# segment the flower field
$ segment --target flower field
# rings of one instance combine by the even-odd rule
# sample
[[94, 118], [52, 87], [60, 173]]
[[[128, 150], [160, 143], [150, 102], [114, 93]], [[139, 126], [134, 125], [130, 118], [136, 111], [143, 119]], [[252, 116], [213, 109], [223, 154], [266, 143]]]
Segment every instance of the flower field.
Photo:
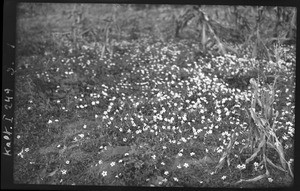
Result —
[[[282, 45], [278, 47], [278, 62], [254, 59], [246, 51], [239, 57], [233, 54], [218, 55], [208, 54], [196, 57], [192, 54], [197, 49], [198, 43], [183, 40], [163, 42], [154, 40], [149, 35], [144, 38], [128, 43], [112, 56], [108, 53], [102, 56], [92, 48], [84, 48], [77, 52], [18, 57], [18, 69], [16, 75], [16, 90], [14, 179], [15, 183], [69, 185], [157, 186], [220, 187], [267, 187], [290, 186], [294, 182], [289, 170], [293, 171], [295, 116], [295, 76], [296, 54], [294, 45]], [[265, 154], [274, 165], [267, 164], [268, 176], [255, 181], [250, 179], [258, 177], [266, 171], [262, 157], [258, 156], [249, 160], [252, 155], [249, 143], [253, 123], [249, 114], [255, 90], [250, 82], [254, 78], [261, 92], [274, 84], [274, 102], [270, 106], [279, 115], [271, 117], [275, 135], [282, 146], [285, 161], [288, 167], [279, 171], [282, 159], [278, 151], [267, 146]], [[227, 154], [225, 163], [220, 165], [225, 152]], [[258, 105], [256, 114], [263, 117]]]

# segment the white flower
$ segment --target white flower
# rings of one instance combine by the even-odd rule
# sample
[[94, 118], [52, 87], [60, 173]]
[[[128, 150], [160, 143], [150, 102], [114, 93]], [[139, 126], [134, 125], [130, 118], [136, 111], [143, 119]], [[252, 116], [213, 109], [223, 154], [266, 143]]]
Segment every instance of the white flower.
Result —
[[88, 125], [84, 125], [83, 128], [85, 129], [87, 126]]
[[67, 170], [61, 170], [62, 174], [66, 174]]
[[269, 183], [270, 182], [273, 182], [273, 179], [272, 178], [268, 178]]
[[48, 123], [49, 124], [53, 123], [52, 120], [49, 120]]
[[28, 152], [29, 150], [29, 148], [25, 148], [25, 152]]
[[191, 151], [190, 156], [194, 156], [195, 154], [196, 153], [192, 152]]
[[178, 165], [177, 168], [180, 169], [182, 168], [181, 165]]
[[69, 164], [71, 162], [68, 160], [67, 159], [66, 164]]
[[182, 153], [178, 153], [178, 155], [180, 158], [183, 154]]
[[186, 168], [190, 166], [189, 165], [188, 163], [184, 163], [184, 165], [182, 165]]
[[156, 155], [151, 156], [154, 160], [156, 157]]
[[115, 165], [115, 162], [111, 162], [110, 165], [113, 166]]
[[103, 171], [102, 174], [103, 177], [107, 176], [107, 171]]
[[103, 163], [102, 160], [98, 160], [100, 161], [97, 163], [102, 164]]
[[178, 178], [176, 177], [172, 178], [174, 179], [174, 181], [178, 182]]
[[84, 136], [84, 134], [79, 134], [78, 136], [81, 138], [85, 137]]
[[244, 164], [240, 165], [239, 163], [237, 166], [237, 168], [240, 170], [242, 170], [246, 168], [246, 165]]
[[223, 177], [220, 179], [224, 180], [228, 177], [224, 176], [221, 176]]
[[167, 171], [165, 171], [164, 174], [167, 175], [170, 173]]

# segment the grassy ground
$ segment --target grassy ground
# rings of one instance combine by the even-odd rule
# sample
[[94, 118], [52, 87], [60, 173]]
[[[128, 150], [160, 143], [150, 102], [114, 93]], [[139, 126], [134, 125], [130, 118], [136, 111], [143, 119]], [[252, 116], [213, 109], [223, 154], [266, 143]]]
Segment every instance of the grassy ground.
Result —
[[[245, 161], [250, 155], [238, 151], [246, 144], [249, 134], [249, 119], [244, 111], [250, 108], [250, 101], [253, 93], [248, 79], [264, 75], [268, 76], [279, 75], [276, 91], [274, 109], [280, 113], [276, 121], [276, 133], [283, 145], [286, 159], [293, 165], [294, 106], [295, 72], [295, 46], [280, 46], [280, 66], [271, 62], [257, 61], [245, 55], [241, 59], [233, 55], [215, 56], [210, 55], [197, 57], [191, 54], [195, 51], [196, 44], [185, 40], [162, 42], [155, 42], [151, 36], [146, 36], [140, 40], [133, 40], [120, 52], [111, 57], [107, 53], [103, 59], [95, 50], [89, 49], [74, 53], [64, 54], [37, 55], [18, 57], [18, 69], [16, 80], [16, 105], [14, 183], [70, 185], [105, 185], [223, 187], [273, 187], [290, 186], [293, 180], [288, 174], [269, 167], [270, 174], [268, 178], [253, 182], [236, 184], [240, 179], [252, 178], [264, 173], [264, 169], [258, 166], [259, 158], [244, 166]], [[230, 140], [231, 134], [236, 134], [238, 138], [234, 144], [234, 148], [230, 158], [230, 165], [226, 165], [219, 172], [215, 169]], [[268, 156], [277, 164], [281, 163], [275, 152], [268, 150]], [[272, 82], [273, 77], [260, 81], [262, 87]]]

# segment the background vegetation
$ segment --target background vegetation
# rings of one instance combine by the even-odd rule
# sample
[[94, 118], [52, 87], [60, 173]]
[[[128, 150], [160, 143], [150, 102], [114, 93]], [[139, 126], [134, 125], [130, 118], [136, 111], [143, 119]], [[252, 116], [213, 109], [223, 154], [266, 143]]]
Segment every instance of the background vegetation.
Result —
[[295, 67], [296, 9], [291, 7], [164, 5], [66, 4], [24, 3], [18, 5], [17, 34], [17, 48], [15, 148], [14, 183], [81, 185], [189, 186], [222, 187], [290, 186], [293, 182], [293, 159]]

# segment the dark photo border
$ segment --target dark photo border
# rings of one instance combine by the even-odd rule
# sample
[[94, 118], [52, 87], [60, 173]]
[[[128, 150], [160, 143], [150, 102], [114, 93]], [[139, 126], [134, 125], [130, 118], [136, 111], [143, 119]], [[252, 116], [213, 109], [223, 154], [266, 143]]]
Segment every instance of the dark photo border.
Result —
[[[15, 96], [14, 85], [15, 81], [16, 33], [16, 27], [17, 15], [16, 8], [18, 3], [27, 2], [32, 2], [36, 3], [40, 2], [45, 3], [111, 3], [142, 4], [192, 4], [215, 5], [251, 5], [274, 6], [290, 6], [297, 7], [297, 26], [299, 26], [299, 11], [300, 9], [299, 2], [294, 0], [286, 0], [282, 1], [278, 0], [268, 0], [256, 1], [246, 0], [242, 1], [234, 0], [227, 1], [221, 0], [212, 1], [208, 0], [191, 1], [191, 0], [174, 1], [158, 0], [147, 1], [127, 0], [103, 0], [99, 1], [93, 0], [83, 0], [79, 1], [71, 0], [50, 1], [42, 0], [31, 1], [13, 0], [4, 0], [3, 7], [3, 25], [2, 48], [2, 87], [1, 136], [1, 189], [26, 190], [103, 190], [127, 190], [136, 189], [138, 190], [151, 189], [146, 187], [124, 187], [102, 186], [67, 186], [45, 185], [36, 185], [14, 184], [13, 179], [13, 172], [14, 140], [14, 101]], [[295, 151], [295, 162], [294, 167], [295, 177], [293, 187], [287, 189], [287, 190], [300, 188], [300, 185], [298, 180], [299, 176], [298, 154]], [[298, 93], [299, 87], [296, 82], [296, 109], [295, 114], [296, 116], [295, 127], [299, 124], [298, 111], [297, 111], [299, 99]], [[294, 150], [297, 151], [299, 142], [295, 139], [300, 136], [295, 129], [295, 138]], [[227, 188], [184, 188], [185, 189], [200, 190], [198, 189], [207, 190], [213, 189], [218, 190]], [[299, 35], [297, 35], [297, 58], [299, 55]], [[182, 190], [183, 188], [172, 188], [150, 188], [153, 189], [159, 189]], [[299, 66], [295, 69], [299, 73]], [[297, 60], [297, 65], [299, 65], [299, 58]], [[295, 79], [299, 82], [299, 77]], [[235, 189], [234, 187], [227, 190]], [[262, 190], [269, 190], [266, 188]]]

